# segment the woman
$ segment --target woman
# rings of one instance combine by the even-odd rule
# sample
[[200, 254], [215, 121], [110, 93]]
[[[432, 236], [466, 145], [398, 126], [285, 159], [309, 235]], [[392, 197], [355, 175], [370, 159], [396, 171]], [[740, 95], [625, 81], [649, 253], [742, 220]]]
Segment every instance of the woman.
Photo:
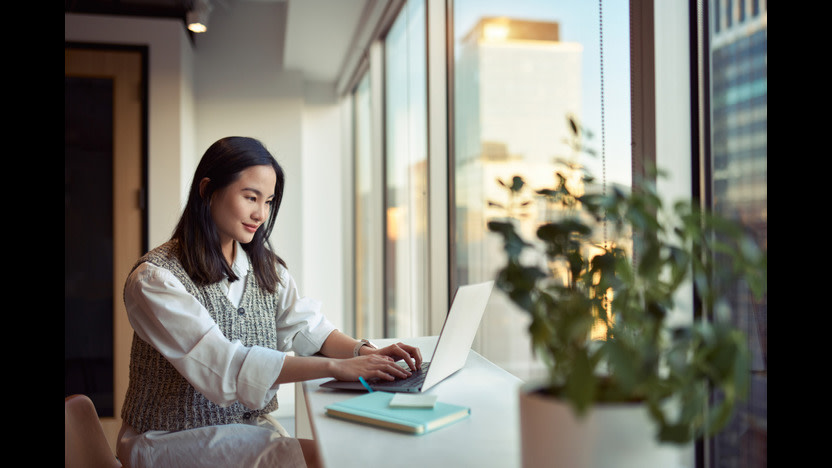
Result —
[[399, 343], [380, 349], [339, 332], [321, 313], [319, 302], [302, 297], [283, 260], [272, 251], [269, 240], [282, 198], [285, 175], [276, 161], [257, 139], [233, 136], [217, 141], [205, 152], [195, 172], [186, 207], [170, 240], [141, 257], [126, 281], [123, 296], [134, 335], [131, 353], [130, 379], [122, 413], [123, 423], [117, 446], [118, 455], [124, 466], [314, 466], [317, 462], [313, 441], [293, 439], [268, 413], [277, 409], [276, 392], [279, 384], [326, 377], [357, 381], [359, 377], [393, 380], [410, 374], [394, 362], [403, 358], [412, 371], [422, 366], [419, 349]]

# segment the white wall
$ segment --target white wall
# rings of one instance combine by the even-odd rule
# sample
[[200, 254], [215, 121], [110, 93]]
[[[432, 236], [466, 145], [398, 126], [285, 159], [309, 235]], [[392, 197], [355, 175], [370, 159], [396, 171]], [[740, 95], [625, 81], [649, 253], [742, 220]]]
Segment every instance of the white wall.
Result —
[[687, 2], [669, 2], [655, 1], [654, 17], [655, 27], [655, 93], [657, 97], [656, 114], [656, 163], [659, 169], [668, 170], [668, 177], [657, 181], [657, 190], [667, 201], [690, 198], [692, 174], [691, 165], [691, 112], [690, 91], [692, 84], [690, 78], [690, 56], [689, 15]]
[[[654, 36], [662, 40], [655, 40], [656, 150], [656, 164], [660, 170], [667, 170], [667, 177], [658, 179], [656, 185], [666, 207], [671, 207], [674, 202], [681, 199], [690, 199], [692, 192], [691, 142], [692, 138], [691, 104], [688, 90], [693, 86], [690, 79], [690, 64], [689, 25], [689, 9], [686, 2], [670, 2], [654, 1]], [[669, 318], [669, 324], [685, 324], [693, 321], [693, 289], [691, 283], [682, 286], [677, 294], [676, 306]]]
[[350, 168], [343, 167], [341, 137], [341, 110], [336, 104], [333, 86], [329, 85], [306, 83], [306, 104], [304, 108], [302, 124], [302, 140], [301, 187], [304, 213], [302, 218], [303, 246], [303, 263], [308, 266], [299, 280], [305, 294], [322, 301], [325, 315], [340, 329], [345, 330], [344, 290], [345, 286], [343, 270], [345, 253], [342, 241], [345, 221], [342, 200], [350, 198], [344, 196], [342, 174]]

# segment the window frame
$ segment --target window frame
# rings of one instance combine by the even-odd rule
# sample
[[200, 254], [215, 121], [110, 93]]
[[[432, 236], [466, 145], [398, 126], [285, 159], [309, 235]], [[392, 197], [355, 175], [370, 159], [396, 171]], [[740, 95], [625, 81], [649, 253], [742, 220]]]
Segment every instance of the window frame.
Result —
[[[646, 183], [656, 183], [660, 192], [669, 200], [687, 196], [710, 207], [713, 196], [710, 183], [712, 179], [711, 144], [708, 24], [710, 20], [707, 0], [691, 0], [687, 2], [658, 2], [654, 0], [630, 0], [631, 145], [632, 183], [634, 189]], [[428, 186], [429, 310], [427, 331], [438, 335], [453, 296], [452, 285], [456, 284], [454, 261], [455, 256], [453, 207], [454, 193], [454, 101], [453, 26], [453, 0], [425, 0], [426, 11], [428, 131]], [[384, 120], [383, 48], [389, 26], [405, 2], [397, 2], [397, 12], [388, 13], [388, 19], [367, 50], [369, 74], [380, 74], [381, 84], [373, 84], [373, 111], [374, 157], [384, 162]], [[692, 321], [704, 317], [692, 287], [680, 300], [686, 304], [682, 308]], [[707, 442], [699, 440], [694, 447], [695, 466], [709, 466]], [[673, 167], [670, 180], [656, 180], [648, 175], [647, 167]], [[689, 89], [690, 93], [673, 93], [672, 88]], [[383, 277], [377, 289], [384, 290]], [[667, 155], [677, 155], [677, 159], [669, 159]]]

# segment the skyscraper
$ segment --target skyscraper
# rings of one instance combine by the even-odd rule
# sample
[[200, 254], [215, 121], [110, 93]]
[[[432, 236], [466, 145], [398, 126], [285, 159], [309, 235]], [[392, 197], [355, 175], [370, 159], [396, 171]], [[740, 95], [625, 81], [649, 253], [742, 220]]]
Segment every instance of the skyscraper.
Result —
[[[712, 187], [713, 209], [722, 214], [740, 220], [753, 231], [763, 249], [767, 249], [767, 3], [762, 0], [713, 0], [710, 4], [711, 26], [711, 72]], [[713, 454], [715, 467], [765, 467], [767, 447], [767, 298], [755, 302], [744, 289], [737, 289], [729, 299], [735, 323], [747, 333], [751, 354], [751, 387], [747, 405], [739, 408], [731, 424], [715, 439]]]
[[[521, 20], [502, 17], [484, 17], [462, 38], [456, 63], [454, 120], [455, 160], [454, 171], [456, 272], [459, 285], [495, 278], [502, 249], [496, 239], [487, 235], [486, 222], [496, 214], [489, 210], [486, 202], [506, 197], [496, 181], [519, 175], [535, 188], [554, 185], [555, 159], [573, 156], [566, 142], [569, 135], [566, 117], [570, 115], [580, 119], [582, 100], [582, 44], [560, 41], [558, 22]], [[493, 293], [483, 321], [480, 336], [475, 345], [479, 352], [511, 372], [527, 377], [532, 361], [526, 327], [526, 317], [498, 293]]]

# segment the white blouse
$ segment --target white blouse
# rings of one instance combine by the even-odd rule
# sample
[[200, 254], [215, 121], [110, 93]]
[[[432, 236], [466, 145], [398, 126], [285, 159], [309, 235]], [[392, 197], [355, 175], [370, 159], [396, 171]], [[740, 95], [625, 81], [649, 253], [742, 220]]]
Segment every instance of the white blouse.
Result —
[[[231, 341], [224, 336], [203, 305], [185, 289], [184, 285], [168, 270], [148, 263], [142, 263], [129, 275], [125, 287], [125, 303], [129, 320], [137, 335], [157, 349], [196, 389], [214, 403], [225, 406], [237, 401], [250, 408], [263, 408], [274, 396], [278, 388], [276, 380], [281, 371], [287, 351], [292, 351], [301, 356], [317, 353], [328, 336], [335, 328], [320, 311], [321, 303], [315, 299], [300, 297], [296, 283], [287, 270], [281, 272], [285, 284], [279, 287], [280, 312], [276, 319], [279, 350], [256, 346], [246, 347], [238, 340]], [[230, 283], [226, 278], [221, 284], [230, 301], [236, 306], [242, 299], [246, 274], [249, 268], [249, 259], [238, 243], [232, 270], [241, 279]]]

